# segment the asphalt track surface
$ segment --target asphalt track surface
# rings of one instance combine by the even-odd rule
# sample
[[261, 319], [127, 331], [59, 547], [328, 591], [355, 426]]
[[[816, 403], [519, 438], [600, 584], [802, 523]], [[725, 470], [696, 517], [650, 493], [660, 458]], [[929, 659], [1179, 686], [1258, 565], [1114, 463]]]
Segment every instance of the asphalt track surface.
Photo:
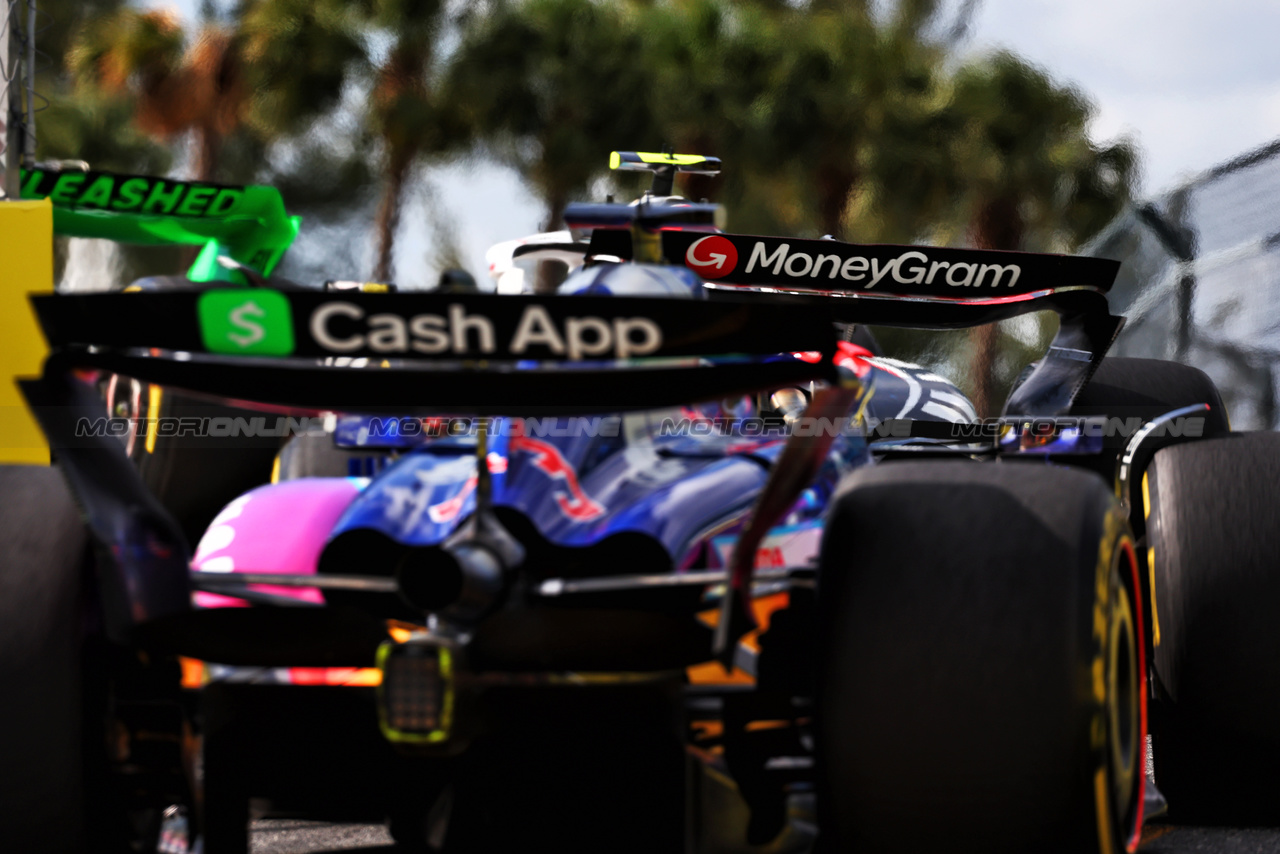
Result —
[[[382, 825], [343, 824], [290, 820], [261, 820], [254, 822], [250, 854], [321, 854], [325, 852], [343, 852], [347, 854], [396, 854], [391, 839]], [[1145, 854], [1273, 854], [1280, 851], [1280, 829], [1246, 829], [1190, 827], [1157, 824], [1146, 827], [1140, 853]]]

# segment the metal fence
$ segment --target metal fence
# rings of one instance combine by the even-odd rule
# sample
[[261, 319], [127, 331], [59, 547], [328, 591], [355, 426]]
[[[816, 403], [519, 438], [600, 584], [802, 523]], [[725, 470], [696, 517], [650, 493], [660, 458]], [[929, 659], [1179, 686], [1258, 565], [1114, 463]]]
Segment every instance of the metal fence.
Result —
[[1223, 394], [1234, 430], [1280, 429], [1280, 271], [1280, 145], [1278, 141], [1211, 170], [1152, 202], [1131, 207], [1083, 251], [1088, 254], [1124, 262], [1112, 294], [1113, 311], [1130, 319], [1111, 353], [1115, 355], [1171, 359], [1199, 367], [1211, 376]]

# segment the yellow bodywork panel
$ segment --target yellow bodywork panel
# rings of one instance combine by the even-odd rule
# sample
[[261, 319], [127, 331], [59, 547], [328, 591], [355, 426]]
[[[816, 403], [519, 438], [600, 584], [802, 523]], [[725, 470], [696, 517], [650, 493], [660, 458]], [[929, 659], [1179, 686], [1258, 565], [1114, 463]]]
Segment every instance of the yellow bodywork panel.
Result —
[[48, 445], [40, 428], [28, 409], [15, 383], [16, 378], [40, 376], [47, 351], [47, 345], [28, 301], [28, 294], [35, 292], [53, 292], [53, 251], [52, 204], [45, 199], [37, 201], [0, 201], [0, 257], [3, 261], [3, 271], [0, 275], [0, 383], [0, 464], [22, 463], [47, 465], [50, 461]]

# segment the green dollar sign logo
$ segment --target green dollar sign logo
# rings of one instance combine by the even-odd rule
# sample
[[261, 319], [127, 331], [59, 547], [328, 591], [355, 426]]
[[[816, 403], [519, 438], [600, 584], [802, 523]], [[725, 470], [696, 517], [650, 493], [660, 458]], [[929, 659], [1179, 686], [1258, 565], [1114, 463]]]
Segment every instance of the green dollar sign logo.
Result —
[[268, 290], [212, 290], [201, 295], [197, 307], [199, 324], [206, 349], [211, 352], [223, 354], [288, 355], [295, 349], [289, 300], [280, 292]]
[[227, 336], [242, 348], [246, 348], [266, 337], [265, 328], [260, 324], [254, 322], [252, 318], [262, 319], [267, 314], [255, 301], [249, 301], [232, 310], [229, 315], [229, 319], [232, 325], [244, 329], [245, 333], [231, 332]]

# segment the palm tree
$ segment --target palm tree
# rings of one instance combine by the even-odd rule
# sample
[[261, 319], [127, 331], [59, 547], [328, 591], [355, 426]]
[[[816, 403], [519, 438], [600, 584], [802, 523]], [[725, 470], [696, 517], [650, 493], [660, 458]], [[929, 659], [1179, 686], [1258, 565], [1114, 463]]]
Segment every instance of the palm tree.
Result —
[[671, 143], [676, 151], [719, 156], [725, 161], [725, 171], [718, 177], [691, 176], [683, 177], [685, 196], [725, 202], [733, 230], [769, 233], [800, 230], [808, 226], [800, 191], [801, 183], [790, 156], [779, 157], [753, 140], [762, 131], [759, 98], [768, 88], [770, 70], [776, 65], [781, 48], [777, 42], [776, 7], [763, 2], [733, 3], [722, 0], [688, 0], [645, 7], [634, 14], [643, 42], [643, 59], [648, 80], [648, 108], [661, 140]]
[[422, 155], [442, 155], [458, 147], [466, 136], [459, 130], [457, 112], [440, 85], [437, 48], [446, 20], [446, 5], [440, 0], [369, 0], [368, 22], [393, 39], [381, 62], [373, 63], [369, 110], [372, 128], [381, 143], [381, 168], [383, 184], [375, 222], [377, 246], [373, 278], [382, 281], [391, 280], [394, 245], [406, 188], [414, 163]]
[[189, 130], [194, 134], [196, 153], [193, 171], [197, 179], [208, 180], [214, 175], [221, 138], [239, 124], [248, 92], [232, 52], [230, 34], [218, 26], [205, 28], [189, 49], [187, 35], [173, 12], [164, 11], [141, 12], [125, 7], [94, 27], [84, 29], [69, 57], [73, 71], [83, 81], [95, 84], [111, 95], [133, 95], [135, 124], [145, 133], [168, 141]]
[[[1090, 140], [1086, 131], [1093, 107], [1080, 91], [1056, 84], [1045, 72], [1008, 53], [1000, 53], [961, 68], [955, 77], [952, 103], [953, 127], [950, 150], [956, 172], [965, 178], [952, 217], [968, 229], [968, 241], [977, 248], [1070, 252], [1109, 222], [1129, 199], [1136, 168], [1137, 154], [1127, 139], [1099, 146]], [[1011, 378], [995, 376], [998, 331], [991, 326], [976, 329], [972, 338], [976, 409], [982, 414], [993, 413], [996, 388]]]
[[926, 28], [936, 22], [936, 3], [903, 1], [882, 22], [863, 2], [773, 2], [729, 3], [722, 0], [689, 0], [647, 6], [643, 18], [654, 85], [650, 91], [657, 120], [679, 147], [723, 155], [729, 165], [722, 180], [710, 182], [711, 193], [698, 188], [692, 194], [711, 196], [718, 185], [732, 207], [734, 227], [756, 230], [812, 231], [867, 240], [908, 239], [918, 235], [949, 199], [947, 184], [938, 177], [943, 168], [938, 89], [945, 45], [925, 37]]
[[477, 129], [490, 154], [517, 169], [539, 194], [547, 208], [546, 228], [557, 228], [570, 197], [587, 192], [592, 180], [605, 173], [609, 150], [659, 147], [663, 140], [648, 112], [649, 81], [643, 59], [644, 45], [628, 7], [577, 0], [531, 0], [514, 5], [501, 4], [474, 18], [452, 62], [449, 80], [452, 102], [465, 105], [468, 122]]
[[227, 137], [245, 128], [266, 139], [297, 131], [337, 102], [349, 60], [360, 53], [357, 35], [346, 23], [339, 0], [324, 0], [315, 4], [298, 0], [250, 0], [239, 7], [237, 16], [227, 23], [206, 19], [194, 35], [188, 34], [170, 11], [142, 11], [123, 6], [81, 30], [69, 54], [69, 67], [81, 84], [117, 97], [131, 97], [136, 127], [154, 138], [170, 141], [183, 134], [192, 133], [195, 151], [192, 172], [197, 181], [218, 178], [221, 150]]

